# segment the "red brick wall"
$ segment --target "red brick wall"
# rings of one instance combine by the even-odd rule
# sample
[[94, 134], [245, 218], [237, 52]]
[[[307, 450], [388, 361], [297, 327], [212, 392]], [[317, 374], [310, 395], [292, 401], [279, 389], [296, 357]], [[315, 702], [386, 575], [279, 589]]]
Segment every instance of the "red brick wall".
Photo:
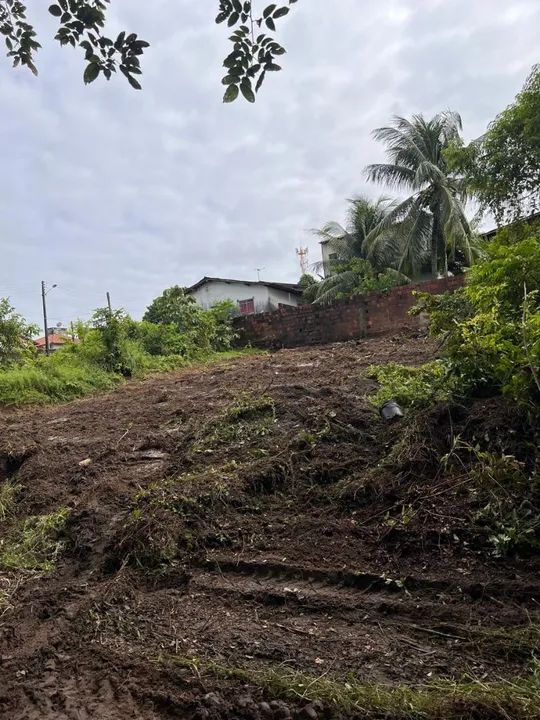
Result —
[[408, 316], [408, 311], [416, 302], [412, 291], [439, 293], [455, 290], [463, 285], [463, 275], [443, 279], [408, 285], [394, 288], [387, 293], [373, 293], [337, 301], [326, 306], [306, 305], [295, 307], [282, 306], [277, 311], [240, 317], [235, 320], [235, 328], [239, 335], [239, 344], [270, 348], [289, 347], [322, 344], [399, 331], [408, 328], [416, 328], [422, 325], [422, 318]]

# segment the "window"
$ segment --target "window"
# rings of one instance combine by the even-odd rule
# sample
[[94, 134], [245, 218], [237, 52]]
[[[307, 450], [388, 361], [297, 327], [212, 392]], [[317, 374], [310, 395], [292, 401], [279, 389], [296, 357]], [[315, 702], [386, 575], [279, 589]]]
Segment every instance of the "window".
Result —
[[254, 297], [249, 299], [242, 300], [238, 300], [239, 310], [241, 314], [251, 314], [255, 312], [254, 301]]

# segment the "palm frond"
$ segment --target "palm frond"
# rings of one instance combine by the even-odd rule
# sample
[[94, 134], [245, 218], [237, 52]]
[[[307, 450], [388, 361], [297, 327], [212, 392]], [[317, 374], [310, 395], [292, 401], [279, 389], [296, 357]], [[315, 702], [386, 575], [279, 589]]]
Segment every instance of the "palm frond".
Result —
[[368, 258], [377, 263], [393, 258], [393, 267], [417, 274], [432, 243], [436, 241], [439, 258], [446, 267], [447, 256], [443, 239], [452, 254], [458, 247], [470, 263], [473, 258], [471, 240], [472, 234], [463, 206], [467, 197], [463, 178], [450, 174], [444, 156], [444, 150], [453, 142], [459, 141], [462, 124], [459, 114], [447, 110], [427, 119], [419, 114], [409, 119], [394, 116], [391, 127], [381, 127], [374, 131], [374, 137], [385, 144], [388, 163], [367, 166], [365, 173], [370, 180], [385, 183], [391, 187], [413, 190], [411, 196], [388, 211], [376, 227], [367, 234], [365, 245]]
[[364, 171], [368, 180], [380, 184], [385, 184], [392, 188], [405, 188], [409, 189], [414, 187], [415, 175], [415, 171], [411, 168], [396, 164], [388, 163], [386, 164], [372, 164], [367, 166]]
[[323, 304], [333, 300], [340, 295], [349, 293], [354, 289], [358, 281], [358, 277], [356, 273], [352, 271], [346, 271], [324, 279], [317, 287], [317, 292], [314, 304]]

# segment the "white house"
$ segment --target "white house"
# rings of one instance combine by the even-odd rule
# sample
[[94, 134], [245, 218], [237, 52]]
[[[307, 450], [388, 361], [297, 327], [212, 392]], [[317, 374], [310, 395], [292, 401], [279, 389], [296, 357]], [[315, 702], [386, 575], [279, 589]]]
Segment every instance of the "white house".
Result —
[[271, 311], [277, 309], [281, 305], [295, 306], [301, 304], [302, 289], [296, 284], [267, 282], [263, 281], [245, 281], [221, 278], [203, 277], [200, 281], [186, 290], [202, 308], [207, 309], [219, 301], [231, 300], [237, 306], [239, 314], [248, 314]]

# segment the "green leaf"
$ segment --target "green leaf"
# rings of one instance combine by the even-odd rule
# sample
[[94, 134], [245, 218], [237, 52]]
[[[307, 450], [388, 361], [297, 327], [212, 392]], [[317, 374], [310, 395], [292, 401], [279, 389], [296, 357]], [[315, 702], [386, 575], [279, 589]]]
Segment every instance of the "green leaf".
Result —
[[240, 89], [244, 97], [248, 102], [253, 103], [255, 102], [255, 95], [251, 87], [249, 80], [243, 80], [240, 86]]
[[229, 75], [233, 75], [239, 77], [243, 74], [243, 68], [240, 66], [236, 66], [229, 69]]
[[258, 92], [263, 83], [263, 82], [265, 78], [265, 71], [263, 71], [260, 75], [256, 84], [255, 91]]
[[263, 17], [266, 18], [270, 16], [274, 11], [276, 8], [276, 4], [271, 4], [264, 9], [263, 13]]
[[239, 14], [238, 12], [234, 12], [229, 16], [228, 23], [227, 23], [229, 27], [234, 25], [238, 22], [239, 18]]
[[223, 22], [227, 19], [228, 15], [227, 13], [223, 12], [222, 12], [217, 15], [215, 20], [216, 24], [219, 24]]
[[281, 7], [283, 8], [278, 8], [274, 14], [273, 13], [273, 18], [276, 19], [284, 16], [288, 14], [289, 12], [289, 8], [287, 7]]
[[94, 81], [98, 76], [100, 71], [100, 67], [95, 63], [91, 63], [86, 66], [83, 77], [84, 83], [88, 84]]
[[239, 89], [237, 85], [231, 84], [227, 89], [224, 95], [223, 100], [224, 103], [230, 103], [237, 99], [239, 93]]
[[141, 84], [133, 77], [130, 75], [126, 75], [127, 78], [129, 83], [133, 88], [137, 90], [141, 90], [142, 88]]
[[276, 30], [275, 24], [272, 18], [268, 17], [265, 22], [268, 28], [274, 31]]
[[50, 14], [56, 17], [60, 17], [62, 14], [62, 9], [57, 5], [51, 5], [48, 9]]
[[265, 70], [268, 71], [279, 71], [282, 69], [281, 66], [280, 66], [276, 64], [270, 63], [265, 66]]
[[222, 80], [222, 84], [225, 85], [230, 85], [238, 82], [238, 77], [227, 75], [229, 76], [225, 76]]

